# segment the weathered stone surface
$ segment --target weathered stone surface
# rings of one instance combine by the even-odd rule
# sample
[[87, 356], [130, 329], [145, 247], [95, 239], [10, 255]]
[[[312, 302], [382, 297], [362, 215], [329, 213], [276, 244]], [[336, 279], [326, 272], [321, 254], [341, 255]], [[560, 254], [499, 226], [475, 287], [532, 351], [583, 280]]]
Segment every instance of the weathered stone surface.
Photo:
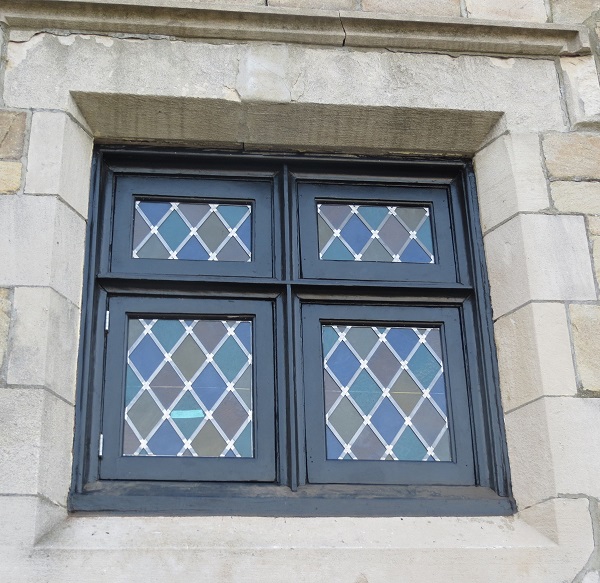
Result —
[[567, 212], [591, 214], [600, 214], [600, 183], [592, 182], [556, 181], [551, 184], [551, 193], [556, 209], [560, 212]]
[[11, 315], [12, 304], [11, 299], [11, 290], [6, 288], [0, 288], [0, 373], [3, 371], [5, 355], [8, 347], [8, 339]]
[[502, 396], [505, 412], [545, 395], [575, 395], [577, 391], [566, 312], [564, 304], [541, 303], [528, 305], [499, 319], [495, 324], [495, 331]]
[[581, 23], [588, 19], [593, 13], [600, 9], [600, 0], [550, 0], [552, 11], [553, 21], [559, 23]]
[[600, 118], [600, 86], [594, 56], [583, 56], [581, 57], [565, 57], [560, 60], [566, 92], [566, 99], [571, 123], [575, 125], [595, 121]]
[[393, 14], [400, 16], [415, 17], [460, 17], [460, 0], [362, 0], [361, 6], [364, 11], [369, 11]]
[[0, 159], [18, 159], [22, 157], [26, 126], [26, 114], [23, 112], [17, 112], [4, 110], [0, 110]]
[[356, 8], [357, 4], [356, 0], [268, 0], [268, 6], [276, 8], [297, 8], [305, 10], [309, 9], [330, 10], [352, 10]]
[[494, 314], [497, 318], [531, 300], [596, 300], [596, 293], [583, 217], [563, 215], [519, 215], [484, 236], [484, 243], [489, 274]]
[[0, 194], [12, 194], [18, 191], [21, 185], [22, 165], [20, 161], [4, 161], [0, 160]]
[[585, 576], [582, 581], [582, 583], [600, 583], [600, 571], [594, 571], [585, 575]]
[[600, 424], [600, 399], [559, 397], [545, 399], [548, 417], [550, 445], [552, 453], [557, 493], [565, 494], [579, 494], [583, 492], [596, 498], [600, 497], [600, 442], [598, 431]]
[[[346, 107], [387, 109], [401, 125], [406, 114], [426, 107], [444, 114], [468, 112], [472, 116], [503, 118], [496, 131], [515, 128], [520, 132], [563, 129], [564, 122], [555, 67], [552, 61], [462, 56], [457, 58], [444, 55], [357, 51], [288, 45], [238, 45], [194, 43], [173, 43], [163, 40], [130, 40], [76, 35], [65, 37], [41, 34], [24, 43], [10, 43], [5, 101], [12, 106], [51, 109], [68, 109], [86, 124], [72, 98], [80, 105], [88, 97], [109, 100], [115, 95], [128, 97], [129, 107], [90, 121], [94, 134], [111, 140], [106, 128], [119, 127], [119, 135], [131, 139], [165, 139], [153, 133], [155, 125], [169, 127], [169, 140], [190, 141], [188, 118], [197, 127], [200, 120], [210, 117], [211, 127], [223, 126], [226, 131], [222, 141], [246, 143], [248, 118], [254, 110], [254, 100], [267, 103], [284, 99], [289, 105], [316, 104], [326, 107], [329, 115]], [[430, 151], [437, 151], [439, 133], [449, 132], [457, 142], [467, 142], [472, 128], [457, 121], [455, 127], [448, 129], [443, 123], [427, 128], [426, 135], [419, 124], [412, 130], [421, 143], [428, 142]], [[356, 127], [354, 120], [352, 126], [339, 128], [340, 138], [357, 141], [369, 126]], [[387, 151], [410, 151], [400, 140], [387, 146]], [[209, 107], [204, 115], [202, 100], [216, 100], [221, 107]], [[267, 78], [269, 85], [263, 90], [254, 84], [258, 76]], [[282, 131], [279, 143], [290, 142], [289, 131]], [[156, 103], [162, 99], [177, 101], [166, 108]], [[219, 131], [212, 131], [205, 139], [220, 140]], [[80, 68], [74, 61], [75, 55], [88, 66]], [[254, 144], [260, 141], [260, 136], [249, 136]], [[238, 106], [242, 95], [245, 108]], [[190, 67], [188, 63], [199, 63], [199, 67]], [[314, 120], [321, 127], [325, 120]], [[267, 89], [276, 91], [271, 98]], [[480, 148], [480, 141], [471, 153]], [[158, 69], [162, 75], [151, 74]]]
[[65, 505], [70, 480], [71, 460], [70, 452], [73, 439], [73, 407], [44, 390], [39, 388], [24, 389], [4, 388], [0, 390], [0, 418], [2, 426], [0, 433], [0, 463], [3, 469], [0, 475], [0, 494], [17, 494], [42, 495], [54, 502]]
[[85, 231], [85, 222], [73, 211], [55, 197], [49, 196], [24, 196], [0, 197], [0, 257], [2, 257], [2, 269], [0, 269], [0, 286], [50, 286], [66, 297], [76, 305], [80, 305], [82, 284]]
[[600, 237], [597, 236], [592, 238], [592, 248], [594, 267], [596, 280], [600, 287]]
[[552, 177], [565, 180], [581, 178], [582, 179], [600, 179], [600, 165], [598, 161], [600, 157], [600, 135], [596, 134], [580, 132], [576, 133], [550, 133], [543, 138], [543, 147], [548, 171]]
[[48, 387], [73, 404], [75, 392], [76, 358], [78, 346], [79, 310], [70, 302], [50, 288], [44, 287], [17, 287], [14, 292], [14, 319], [7, 371], [8, 384], [44, 386]]
[[543, 170], [539, 138], [537, 134], [514, 134], [500, 137], [478, 153], [474, 160], [480, 206], [480, 215], [482, 227], [484, 232], [518, 212], [527, 211], [537, 211], [549, 207], [549, 201], [546, 181]]
[[519, 21], [546, 22], [548, 18], [545, 6], [544, 0], [527, 0], [523, 1], [509, 0], [499, 2], [496, 0], [466, 0], [466, 8], [468, 17], [474, 18], [510, 21]]
[[63, 113], [37, 112], [33, 115], [29, 146], [25, 193], [40, 194], [57, 194], [83, 216], [87, 216], [89, 200], [91, 157], [93, 142], [91, 137], [76, 123]]
[[[313, 583], [316, 579], [333, 583], [398, 581], [398, 573], [408, 580], [419, 583], [436, 579], [442, 569], [444, 583], [501, 583], [522, 581], [526, 572], [526, 583], [560, 583], [573, 580], [593, 550], [592, 528], [586, 500], [549, 501], [556, 526], [558, 544], [518, 517], [452, 518], [325, 518], [171, 517], [84, 516], [72, 517], [37, 545], [36, 551], [22, 569], [42, 580], [47, 572], [56, 580], [74, 583], [77, 577], [90, 583], [102, 583], [108, 578], [119, 583], [139, 583], [151, 580], [166, 569], [164, 549], [168, 548], [168, 562], [172, 580], [180, 582], [192, 571], [199, 580], [221, 583], [229, 580], [272, 583], [281, 580], [282, 573], [290, 573], [294, 583]], [[235, 540], [235, 553], [222, 550], [230, 548]], [[185, 539], [185, 549], [178, 542]]]
[[588, 229], [589, 234], [593, 236], [600, 236], [600, 217], [591, 216], [587, 217]]
[[600, 305], [572, 304], [569, 309], [571, 318], [572, 332], [578, 376], [583, 390], [588, 391], [600, 392], [600, 359], [599, 355], [600, 339]]

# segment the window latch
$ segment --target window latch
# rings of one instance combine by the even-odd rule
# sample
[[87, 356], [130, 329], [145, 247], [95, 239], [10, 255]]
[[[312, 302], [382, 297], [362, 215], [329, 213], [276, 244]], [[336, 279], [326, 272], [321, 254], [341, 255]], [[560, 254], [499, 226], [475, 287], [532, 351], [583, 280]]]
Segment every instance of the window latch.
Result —
[[98, 457], [101, 458], [102, 458], [103, 454], [103, 434], [100, 434], [99, 438], [99, 442]]
[[109, 328], [109, 323], [110, 315], [109, 310], [107, 310], [105, 316], [105, 331], [108, 332]]

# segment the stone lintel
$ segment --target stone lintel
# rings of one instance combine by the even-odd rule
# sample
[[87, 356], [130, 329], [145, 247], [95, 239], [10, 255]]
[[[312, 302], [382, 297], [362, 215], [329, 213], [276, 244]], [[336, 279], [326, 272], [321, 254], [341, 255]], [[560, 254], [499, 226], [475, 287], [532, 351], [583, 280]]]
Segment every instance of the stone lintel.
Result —
[[564, 56], [591, 54], [586, 28], [574, 25], [508, 23], [458, 18], [409, 18], [386, 14], [368, 14], [351, 11], [279, 9], [270, 7], [230, 7], [199, 6], [187, 0], [178, 0], [168, 3], [164, 0], [84, 0], [76, 2], [69, 0], [4, 0], [0, 16], [11, 28], [42, 30], [59, 29], [82, 32], [169, 36], [183, 38], [277, 42], [439, 52], [515, 56]]

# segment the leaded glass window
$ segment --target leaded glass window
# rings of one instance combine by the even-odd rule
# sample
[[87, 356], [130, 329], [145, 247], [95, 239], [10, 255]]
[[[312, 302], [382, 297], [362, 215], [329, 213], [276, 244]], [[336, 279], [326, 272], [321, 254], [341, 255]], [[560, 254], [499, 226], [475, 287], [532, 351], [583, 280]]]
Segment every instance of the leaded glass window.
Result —
[[461, 162], [425, 166], [401, 161], [380, 162], [269, 155], [244, 155], [123, 153], [99, 150], [103, 164], [90, 231], [89, 284], [84, 320], [84, 364], [81, 375], [77, 452], [79, 457], [70, 504], [76, 509], [226, 514], [375, 514], [506, 513], [511, 511], [490, 330], [490, 315], [474, 195], [467, 188], [469, 169]]

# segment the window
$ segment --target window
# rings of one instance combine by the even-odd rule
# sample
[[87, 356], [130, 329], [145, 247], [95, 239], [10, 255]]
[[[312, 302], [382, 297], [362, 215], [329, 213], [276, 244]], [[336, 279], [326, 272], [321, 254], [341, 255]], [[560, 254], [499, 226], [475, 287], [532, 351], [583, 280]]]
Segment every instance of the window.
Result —
[[318, 157], [129, 151], [98, 149], [91, 211], [73, 485], [70, 499], [71, 509], [214, 514], [303, 515], [499, 514], [512, 512], [491, 331], [491, 318], [472, 175], [468, 163], [322, 158]]

